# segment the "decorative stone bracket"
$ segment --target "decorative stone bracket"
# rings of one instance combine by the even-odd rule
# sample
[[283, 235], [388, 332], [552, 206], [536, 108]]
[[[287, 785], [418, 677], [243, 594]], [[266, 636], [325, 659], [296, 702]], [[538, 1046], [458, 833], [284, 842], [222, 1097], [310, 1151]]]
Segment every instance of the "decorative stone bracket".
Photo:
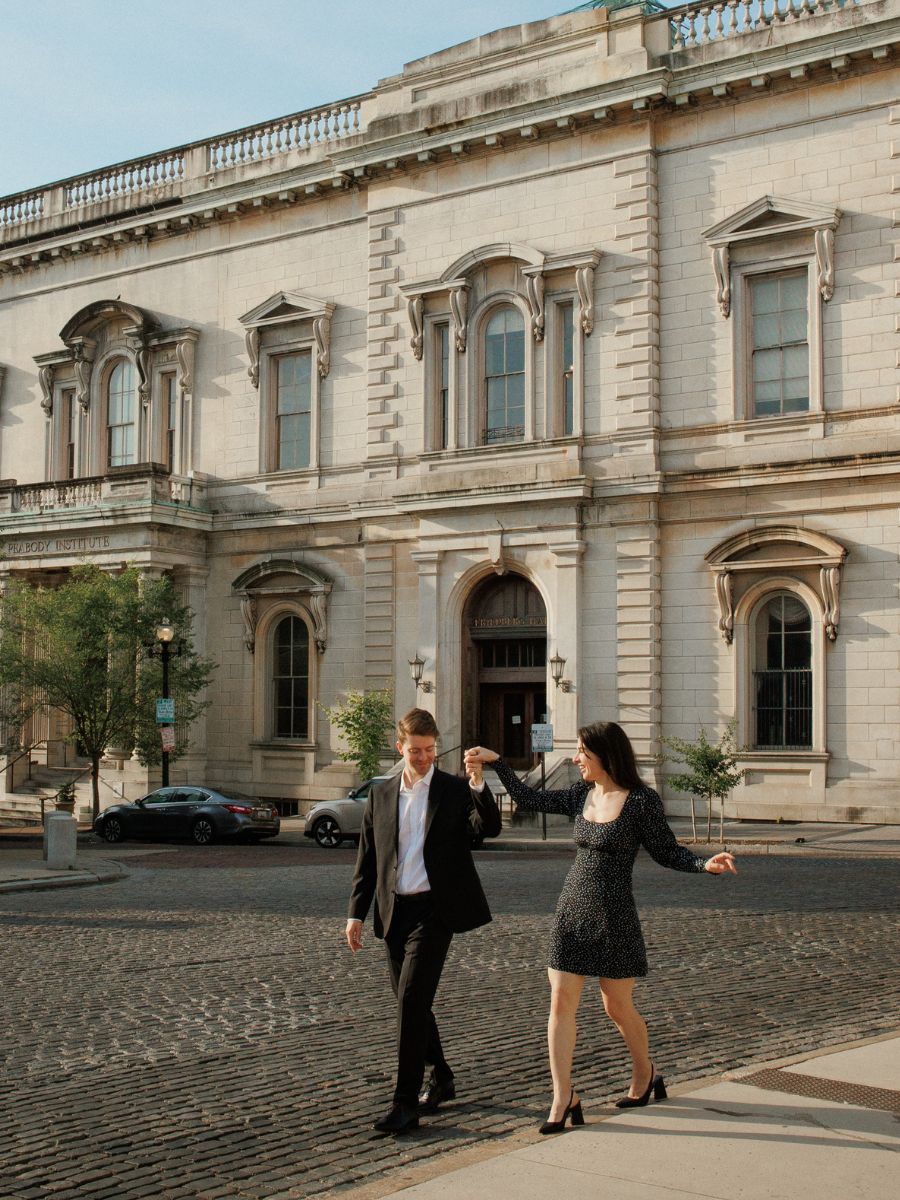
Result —
[[305, 323], [311, 323], [311, 340], [314, 345], [316, 366], [320, 378], [326, 378], [330, 371], [330, 343], [332, 320], [336, 306], [330, 302], [326, 302], [294, 292], [278, 292], [239, 319], [246, 329], [245, 340], [248, 359], [248, 375], [254, 388], [259, 388], [259, 374], [261, 335], [267, 327], [293, 325], [301, 326]]
[[[716, 595], [719, 609], [718, 627], [726, 644], [731, 645], [734, 637], [735, 611], [735, 575], [751, 575], [760, 578], [788, 574], [800, 580], [809, 579], [812, 570], [817, 572], [818, 593], [822, 604], [822, 621], [826, 636], [833, 642], [837, 639], [840, 616], [841, 566], [847, 555], [847, 549], [827, 535], [805, 529], [789, 527], [770, 527], [746, 531], [727, 540], [705, 557], [714, 574]], [[767, 555], [765, 548], [778, 544], [783, 553]], [[782, 551], [788, 545], [792, 551], [786, 555]]]
[[411, 333], [410, 346], [417, 361], [421, 361], [424, 351], [425, 304], [429, 297], [444, 296], [448, 298], [456, 351], [464, 354], [467, 348], [470, 281], [464, 273], [500, 260], [518, 260], [525, 285], [525, 296], [528, 306], [532, 336], [536, 342], [542, 341], [545, 334], [545, 296], [547, 275], [569, 271], [573, 272], [578, 299], [578, 315], [583, 333], [588, 337], [594, 329], [594, 274], [601, 257], [599, 250], [547, 256], [527, 247], [504, 244], [478, 248], [456, 262], [441, 279], [402, 287], [401, 291], [407, 301], [407, 314]]
[[823, 205], [766, 195], [705, 231], [704, 236], [712, 250], [712, 263], [716, 284], [716, 302], [723, 317], [728, 318], [732, 310], [731, 265], [732, 247], [739, 243], [765, 241], [777, 243], [792, 235], [812, 232], [816, 264], [817, 288], [824, 301], [830, 301], [834, 292], [834, 234], [843, 213]]
[[260, 604], [266, 598], [301, 600], [312, 618], [314, 639], [319, 654], [324, 654], [327, 643], [327, 602], [333, 585], [331, 581], [314, 569], [300, 564], [291, 559], [269, 559], [244, 571], [232, 584], [232, 591], [239, 597], [244, 631], [244, 642], [251, 654], [255, 652], [256, 633], [260, 612]]

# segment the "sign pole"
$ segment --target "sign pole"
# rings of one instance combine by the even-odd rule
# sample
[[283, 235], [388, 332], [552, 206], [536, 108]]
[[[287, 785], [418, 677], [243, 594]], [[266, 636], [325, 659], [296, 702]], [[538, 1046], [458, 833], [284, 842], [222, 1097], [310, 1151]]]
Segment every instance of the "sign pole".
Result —
[[[531, 743], [532, 753], [540, 753], [541, 769], [541, 790], [543, 794], [546, 790], [545, 756], [547, 751], [553, 751], [553, 725], [545, 723], [531, 725]], [[542, 811], [542, 840], [546, 841], [546, 812]]]
[[[541, 751], [541, 788], [543, 794], [545, 791], [545, 753]], [[546, 831], [546, 811], [542, 811], [541, 815], [542, 819], [542, 840], [546, 841], [547, 832]]]

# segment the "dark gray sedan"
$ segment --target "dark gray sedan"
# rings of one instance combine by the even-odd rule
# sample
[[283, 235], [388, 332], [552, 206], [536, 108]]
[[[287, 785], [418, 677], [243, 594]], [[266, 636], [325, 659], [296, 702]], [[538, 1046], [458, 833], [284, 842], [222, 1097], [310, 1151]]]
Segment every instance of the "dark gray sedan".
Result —
[[248, 841], [277, 836], [280, 830], [280, 817], [274, 805], [235, 794], [230, 795], [205, 787], [182, 785], [158, 789], [137, 802], [116, 804], [104, 810], [94, 821], [94, 831], [108, 842], [115, 843], [130, 838], [141, 840], [161, 840], [189, 838], [199, 845], [208, 845], [221, 838], [245, 837]]

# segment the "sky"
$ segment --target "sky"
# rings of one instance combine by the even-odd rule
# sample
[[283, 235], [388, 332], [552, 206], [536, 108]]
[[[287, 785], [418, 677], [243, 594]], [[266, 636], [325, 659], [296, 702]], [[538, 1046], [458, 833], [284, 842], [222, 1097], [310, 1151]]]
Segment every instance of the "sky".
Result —
[[404, 63], [501, 27], [544, 18], [574, 7], [579, 0], [281, 0], [53, 0], [0, 0], [0, 44], [3, 61], [0, 85], [0, 197], [101, 167], [369, 90], [380, 78], [400, 72]]

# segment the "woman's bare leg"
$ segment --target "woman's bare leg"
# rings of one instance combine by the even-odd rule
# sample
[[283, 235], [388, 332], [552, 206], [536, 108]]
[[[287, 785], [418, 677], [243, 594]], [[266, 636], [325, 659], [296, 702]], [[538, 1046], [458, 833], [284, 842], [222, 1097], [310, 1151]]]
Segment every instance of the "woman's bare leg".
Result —
[[577, 1033], [576, 1015], [585, 981], [585, 977], [549, 968], [548, 973], [551, 989], [551, 1000], [548, 1024], [548, 1042], [550, 1065], [554, 1091], [553, 1103], [548, 1118], [551, 1122], [560, 1120], [572, 1094], [572, 1065]]
[[632, 997], [635, 979], [614, 979], [600, 978], [599, 982], [605, 1011], [618, 1029], [626, 1044], [632, 1060], [632, 1076], [629, 1096], [638, 1097], [646, 1090], [650, 1077], [650, 1064], [649, 1045], [646, 1024], [634, 1005]]

